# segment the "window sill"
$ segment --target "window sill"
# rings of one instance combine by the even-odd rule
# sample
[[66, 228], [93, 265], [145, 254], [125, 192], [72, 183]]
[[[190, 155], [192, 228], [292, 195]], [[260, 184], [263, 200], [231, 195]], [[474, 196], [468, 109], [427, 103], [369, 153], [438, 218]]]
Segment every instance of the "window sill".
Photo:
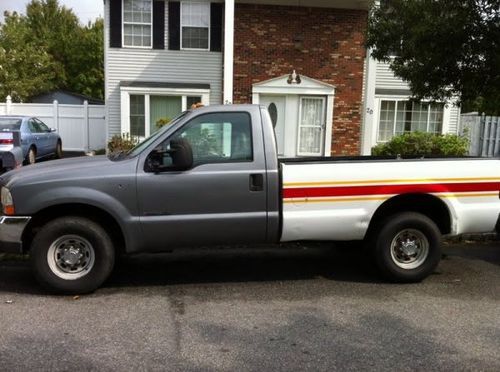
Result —
[[183, 51], [196, 51], [201, 52], [199, 51], [204, 52], [202, 51], [210, 52], [210, 49], [193, 48], [182, 48], [181, 46], [180, 50]]
[[121, 49], [136, 49], [149, 50], [153, 49], [152, 46], [134, 46], [122, 45]]

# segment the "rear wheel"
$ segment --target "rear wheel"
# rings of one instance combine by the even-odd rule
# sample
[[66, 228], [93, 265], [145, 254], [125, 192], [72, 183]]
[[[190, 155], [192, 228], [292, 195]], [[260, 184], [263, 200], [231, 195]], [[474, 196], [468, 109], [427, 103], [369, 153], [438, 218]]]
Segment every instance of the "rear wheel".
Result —
[[391, 216], [385, 220], [371, 241], [377, 265], [384, 276], [393, 281], [400, 282], [417, 282], [423, 280], [435, 270], [441, 258], [441, 234], [435, 223], [427, 217], [418, 213], [406, 212]]
[[115, 256], [114, 249], [110, 236], [100, 225], [88, 219], [81, 217], [62, 217], [46, 223], [34, 237], [30, 253], [32, 267], [37, 280], [46, 288], [57, 293], [78, 294], [91, 292], [98, 288], [108, 277], [113, 269]]
[[25, 164], [28, 165], [34, 164], [36, 161], [36, 148], [32, 146], [31, 146], [28, 151], [28, 153], [25, 160]]

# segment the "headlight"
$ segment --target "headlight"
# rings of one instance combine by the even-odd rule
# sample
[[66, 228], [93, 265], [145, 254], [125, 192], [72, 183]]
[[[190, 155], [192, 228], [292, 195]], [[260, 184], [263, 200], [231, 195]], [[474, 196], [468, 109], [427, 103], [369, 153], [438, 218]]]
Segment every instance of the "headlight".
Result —
[[15, 211], [12, 196], [8, 188], [2, 186], [1, 191], [1, 202], [3, 210], [4, 215], [14, 215]]

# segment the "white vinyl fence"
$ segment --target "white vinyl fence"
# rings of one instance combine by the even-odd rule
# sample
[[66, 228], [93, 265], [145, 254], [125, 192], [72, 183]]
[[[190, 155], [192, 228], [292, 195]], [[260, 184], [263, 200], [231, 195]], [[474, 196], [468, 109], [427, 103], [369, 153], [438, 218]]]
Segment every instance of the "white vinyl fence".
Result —
[[40, 119], [48, 126], [56, 129], [62, 140], [63, 150], [68, 151], [88, 151], [106, 148], [106, 140], [105, 105], [89, 105], [86, 100], [83, 105], [78, 105], [60, 104], [56, 101], [51, 104], [27, 103], [11, 103], [8, 96], [6, 103], [0, 103], [0, 115], [25, 115], [34, 116]]
[[461, 117], [461, 131], [467, 128], [470, 140], [470, 145], [469, 154], [473, 156], [490, 157], [500, 157], [500, 117], [489, 116], [473, 114], [463, 114]]

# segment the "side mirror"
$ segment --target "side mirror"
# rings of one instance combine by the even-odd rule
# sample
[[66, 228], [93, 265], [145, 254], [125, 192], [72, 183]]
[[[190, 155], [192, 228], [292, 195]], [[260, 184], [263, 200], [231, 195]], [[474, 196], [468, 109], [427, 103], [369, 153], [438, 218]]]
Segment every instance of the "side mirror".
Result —
[[170, 148], [169, 152], [172, 159], [172, 164], [171, 169], [181, 171], [189, 169], [193, 166], [193, 155], [192, 148], [190, 144], [186, 139], [179, 138], [177, 139], [173, 139], [170, 143]]
[[50, 132], [55, 132], [58, 130], [55, 128], [50, 128]]
[[[193, 155], [190, 143], [184, 139], [173, 139], [170, 143], [170, 149], [165, 151], [158, 150], [154, 150], [148, 157], [146, 165], [146, 169], [152, 172], [158, 173], [168, 171], [183, 171], [192, 168], [193, 164]], [[164, 165], [164, 159], [165, 153], [169, 155], [172, 162], [170, 165]]]

